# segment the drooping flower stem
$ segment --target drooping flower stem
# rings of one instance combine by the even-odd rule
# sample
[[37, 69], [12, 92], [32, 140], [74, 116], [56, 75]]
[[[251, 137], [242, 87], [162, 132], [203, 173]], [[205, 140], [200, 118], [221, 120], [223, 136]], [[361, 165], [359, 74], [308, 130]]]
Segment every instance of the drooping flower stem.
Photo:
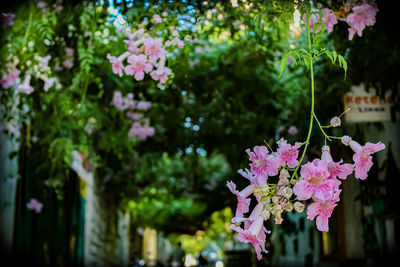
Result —
[[292, 181], [296, 175], [298, 170], [301, 165], [303, 159], [307, 150], [309, 143], [311, 135], [313, 125], [314, 113], [314, 107], [315, 103], [314, 96], [314, 85], [313, 64], [313, 56], [311, 39], [311, 35], [309, 23], [309, 12], [307, 12], [306, 15], [307, 16], [306, 23], [307, 24], [306, 28], [308, 35], [308, 48], [309, 52], [308, 55], [310, 71], [311, 87], [311, 104], [310, 119], [309, 128], [305, 144], [299, 163], [296, 168], [292, 175], [290, 182], [292, 182]]

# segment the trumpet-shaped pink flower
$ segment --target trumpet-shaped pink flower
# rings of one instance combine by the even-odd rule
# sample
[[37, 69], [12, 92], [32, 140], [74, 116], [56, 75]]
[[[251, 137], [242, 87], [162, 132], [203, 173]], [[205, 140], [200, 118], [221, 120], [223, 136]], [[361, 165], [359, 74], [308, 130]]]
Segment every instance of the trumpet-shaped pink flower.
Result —
[[151, 75], [152, 79], [156, 81], [160, 81], [160, 83], [165, 83], [168, 78], [168, 77], [171, 73], [171, 69], [170, 69], [166, 67], [163, 67], [156, 70], [153, 70], [150, 75]]
[[245, 221], [245, 225], [244, 229], [243, 229], [232, 224], [230, 228], [238, 233], [238, 240], [241, 242], [246, 243], [250, 242], [253, 246], [256, 252], [258, 261], [262, 259], [262, 252], [268, 253], [269, 252], [265, 249], [266, 233], [270, 233], [263, 225], [264, 218], [260, 216], [252, 222]]
[[236, 185], [231, 181], [227, 183], [227, 185], [230, 191], [237, 196], [238, 204], [236, 209], [235, 216], [236, 217], [232, 219], [232, 222], [235, 222], [235, 218], [238, 218], [242, 218], [244, 213], [246, 213], [249, 211], [249, 207], [251, 199], [249, 198], [244, 194], [239, 194], [241, 193], [237, 190], [236, 189]]
[[346, 179], [348, 175], [352, 173], [354, 169], [354, 165], [352, 164], [341, 164], [342, 160], [339, 162], [334, 162], [331, 156], [329, 147], [328, 146], [324, 146], [322, 150], [323, 150], [321, 158], [321, 160], [328, 162], [328, 167], [327, 167], [330, 174], [330, 179], [335, 179], [338, 177], [341, 179]]
[[44, 91], [47, 92], [49, 88], [51, 88], [53, 85], [57, 80], [57, 78], [51, 77], [53, 78], [48, 78], [46, 77], [44, 81], [45, 81], [44, 87]]
[[113, 96], [113, 103], [117, 109], [121, 110], [122, 111], [128, 108], [128, 106], [126, 102], [121, 93], [122, 92], [116, 91]]
[[352, 40], [355, 33], [357, 32], [357, 33], [360, 37], [362, 36], [362, 32], [366, 26], [370, 26], [374, 24], [375, 24], [375, 18], [377, 11], [378, 13], [378, 8], [375, 6], [371, 5], [367, 3], [361, 4], [363, 5], [353, 7], [353, 13], [347, 16], [346, 22], [350, 25], [349, 32], [349, 40]]
[[139, 55], [132, 55], [128, 57], [128, 63], [131, 63], [125, 67], [125, 70], [126, 74], [131, 75], [135, 74], [134, 75], [135, 79], [139, 81], [139, 80], [143, 80], [144, 76], [144, 72], [148, 73], [152, 70], [153, 66], [152, 65], [147, 63], [147, 59], [145, 55], [141, 54]]
[[17, 90], [20, 91], [24, 92], [29, 95], [30, 94], [34, 91], [33, 87], [30, 85], [30, 81], [31, 77], [30, 75], [27, 75], [24, 80], [24, 82], [18, 85]]
[[325, 161], [319, 160], [315, 160], [311, 163], [308, 163], [302, 166], [301, 171], [301, 179], [293, 186], [293, 191], [297, 196], [299, 200], [306, 200], [312, 197], [317, 198], [323, 201], [330, 198], [334, 189], [338, 187], [338, 181], [334, 179], [328, 179], [330, 174], [327, 168], [329, 164]]
[[290, 169], [291, 168], [295, 168], [299, 163], [297, 159], [298, 155], [298, 149], [300, 148], [301, 144], [302, 143], [296, 142], [294, 146], [291, 145], [287, 143], [287, 141], [282, 138], [282, 139], [277, 142], [279, 147], [277, 150], [279, 157], [280, 162], [279, 165], [281, 166], [285, 166], [286, 162]]
[[253, 150], [255, 152], [251, 152], [250, 149], [247, 149], [246, 152], [249, 156], [252, 162], [250, 165], [252, 173], [256, 175], [258, 185], [263, 185], [267, 182], [268, 176], [274, 176], [278, 174], [279, 162], [279, 158], [273, 155], [269, 155], [268, 148], [264, 146], [255, 146]]
[[372, 159], [372, 154], [381, 150], [385, 149], [385, 144], [384, 144], [380, 142], [375, 144], [367, 142], [364, 146], [362, 146], [354, 140], [350, 140], [349, 144], [352, 149], [355, 153], [353, 156], [353, 160], [355, 163], [355, 177], [360, 179], [362, 180], [366, 179], [368, 175], [368, 171], [369, 171], [373, 164]]
[[160, 38], [146, 38], [143, 43], [144, 51], [146, 55], [149, 55], [149, 58], [150, 62], [154, 62], [159, 58], [165, 56], [167, 52], [166, 51], [162, 46], [162, 39]]
[[29, 203], [27, 203], [27, 207], [29, 210], [33, 210], [37, 213], [40, 213], [43, 206], [43, 204], [39, 202], [34, 198], [31, 198]]
[[116, 56], [112, 56], [109, 54], [108, 53], [107, 57], [112, 65], [112, 69], [114, 74], [118, 74], [121, 78], [123, 74], [123, 71], [124, 67], [121, 59], [114, 57]]
[[246, 168], [244, 171], [241, 169], [238, 170], [238, 173], [242, 175], [244, 177], [250, 181], [250, 184], [257, 184], [256, 177], [255, 175], [254, 175]]
[[317, 217], [316, 221], [317, 229], [320, 231], [328, 231], [329, 229], [328, 219], [330, 218], [334, 208], [335, 208], [337, 204], [336, 203], [340, 200], [339, 197], [341, 190], [337, 190], [333, 195], [333, 196], [325, 201], [322, 201], [318, 199], [313, 199], [316, 201], [315, 202], [309, 205], [307, 209], [307, 217], [309, 220], [313, 220], [316, 216]]
[[321, 22], [325, 23], [328, 34], [329, 33], [333, 31], [333, 26], [338, 22], [336, 17], [333, 12], [329, 9], [327, 8], [325, 8], [321, 10], [323, 14], [323, 16], [321, 20]]
[[41, 67], [48, 67], [49, 59], [50, 61], [51, 57], [50, 55], [45, 57], [36, 56], [36, 58], [39, 62]]

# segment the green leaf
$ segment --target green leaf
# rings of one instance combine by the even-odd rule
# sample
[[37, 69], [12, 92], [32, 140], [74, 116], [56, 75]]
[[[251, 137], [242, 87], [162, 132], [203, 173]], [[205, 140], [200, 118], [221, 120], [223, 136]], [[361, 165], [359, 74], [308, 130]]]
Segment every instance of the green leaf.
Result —
[[281, 61], [281, 71], [279, 76], [280, 78], [283, 72], [286, 67], [287, 61], [288, 61], [289, 53], [285, 53], [282, 58]]
[[347, 63], [343, 56], [339, 55], [339, 62], [340, 66], [344, 69], [345, 73], [345, 77], [344, 79], [346, 78], [347, 68]]

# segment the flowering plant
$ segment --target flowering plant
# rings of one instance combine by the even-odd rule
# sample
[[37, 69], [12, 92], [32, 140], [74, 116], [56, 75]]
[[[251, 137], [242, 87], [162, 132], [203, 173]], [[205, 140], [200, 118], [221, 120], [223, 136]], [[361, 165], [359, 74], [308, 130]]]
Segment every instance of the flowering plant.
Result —
[[[315, 88], [314, 83], [313, 62], [324, 54], [334, 63], [338, 60], [340, 66], [347, 72], [347, 63], [344, 57], [324, 48], [319, 48], [321, 39], [325, 30], [329, 33], [336, 21], [333, 13], [326, 9], [321, 12], [313, 10], [307, 4], [303, 17], [307, 28], [308, 49], [291, 50], [283, 56], [281, 62], [281, 76], [287, 65], [296, 64], [298, 60], [302, 60], [310, 71], [311, 89], [311, 106], [309, 127], [307, 137], [304, 142], [297, 142], [293, 145], [289, 143], [283, 138], [278, 141], [276, 151], [268, 146], [255, 146], [252, 151], [248, 148], [246, 152], [251, 162], [250, 169], [241, 170], [237, 172], [248, 180], [250, 185], [240, 191], [236, 189], [236, 185], [231, 181], [227, 183], [229, 190], [236, 195], [238, 201], [235, 216], [231, 221], [231, 229], [237, 232], [239, 241], [252, 244], [260, 261], [263, 252], [268, 252], [265, 248], [266, 235], [271, 232], [264, 227], [263, 222], [273, 217], [276, 224], [282, 224], [282, 211], [292, 212], [294, 210], [300, 213], [307, 209], [307, 219], [315, 220], [318, 231], [329, 231], [329, 219], [340, 198], [341, 189], [340, 188], [341, 182], [354, 172], [355, 177], [362, 180], [366, 179], [373, 164], [372, 159], [372, 154], [386, 148], [381, 142], [375, 144], [367, 142], [363, 147], [349, 136], [338, 137], [328, 135], [325, 129], [340, 126], [341, 122], [340, 118], [343, 114], [333, 118], [327, 126], [321, 125], [314, 110], [314, 98]], [[314, 119], [325, 139], [321, 157], [306, 163], [303, 162], [310, 140]], [[340, 140], [343, 144], [350, 147], [354, 151], [353, 163], [335, 162], [332, 158], [327, 142], [334, 139]], [[359, 19], [356, 26], [350, 23], [350, 25], [362, 30], [360, 24], [371, 25], [372, 21]], [[257, 204], [250, 213], [251, 194], [255, 197]], [[269, 182], [269, 178], [279, 175], [277, 184]], [[373, 13], [368, 4], [364, 3], [364, 7], [371, 12], [366, 15]], [[304, 148], [299, 159], [299, 152], [302, 146]], [[350, 34], [354, 33], [351, 27]], [[359, 8], [352, 9], [356, 12]], [[350, 17], [350, 22], [355, 19]], [[243, 215], [250, 212], [249, 216]], [[239, 226], [243, 223], [243, 228]]]

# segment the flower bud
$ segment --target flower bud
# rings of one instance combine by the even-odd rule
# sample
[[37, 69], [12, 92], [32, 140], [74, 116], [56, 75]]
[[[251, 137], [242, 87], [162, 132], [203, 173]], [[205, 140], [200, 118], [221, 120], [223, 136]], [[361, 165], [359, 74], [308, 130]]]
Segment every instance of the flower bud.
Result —
[[280, 179], [288, 178], [290, 177], [289, 173], [286, 169], [282, 169], [280, 172], [279, 180]]
[[292, 197], [293, 192], [291, 188], [289, 187], [285, 187], [283, 190], [283, 195], [286, 199], [290, 199], [291, 195]]
[[277, 212], [282, 212], [282, 208], [280, 204], [276, 203], [278, 204], [275, 204], [272, 208], [274, 214]]
[[333, 127], [339, 127], [341, 125], [341, 121], [339, 117], [333, 117], [330, 122], [330, 125]]
[[291, 212], [293, 210], [293, 206], [289, 203], [285, 203], [283, 207], [283, 209], [289, 212]]
[[341, 142], [345, 145], [348, 146], [350, 141], [352, 140], [352, 138], [346, 135], [341, 138]]
[[272, 201], [275, 205], [276, 204], [279, 202], [279, 198], [277, 196], [273, 196], [275, 197], [272, 197]]
[[300, 213], [304, 211], [305, 205], [303, 203], [299, 202], [295, 202], [294, 205], [294, 209], [298, 212]]
[[268, 204], [264, 206], [264, 210], [269, 211], [267, 212], [272, 212], [273, 210], [272, 206], [271, 206]]
[[275, 215], [275, 224], [281, 224], [283, 220], [281, 216], [281, 211], [277, 211], [274, 215]]

